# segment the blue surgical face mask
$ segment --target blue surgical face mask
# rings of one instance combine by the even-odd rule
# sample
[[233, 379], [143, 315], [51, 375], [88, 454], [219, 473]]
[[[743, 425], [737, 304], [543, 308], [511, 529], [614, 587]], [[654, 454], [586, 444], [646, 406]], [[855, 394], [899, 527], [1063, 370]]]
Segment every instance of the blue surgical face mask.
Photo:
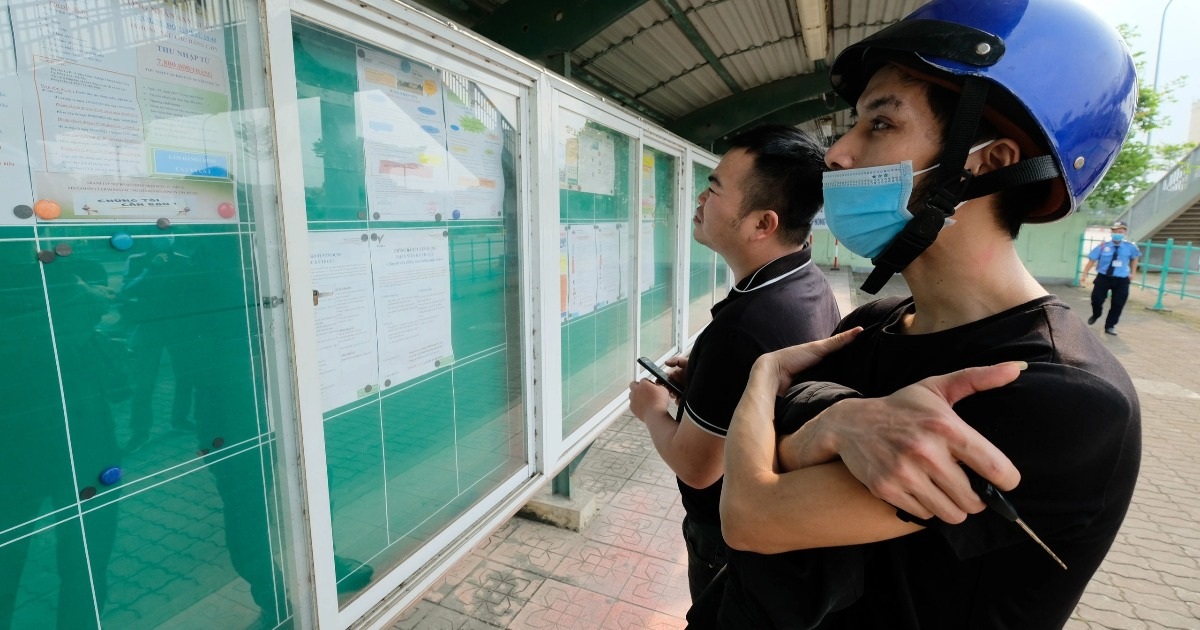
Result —
[[1119, 242], [1123, 241], [1125, 235], [1120, 233], [1115, 233], [1111, 235], [1111, 240], [1114, 242]]
[[[914, 177], [937, 168], [937, 164], [921, 171], [913, 172], [911, 160], [897, 164], [826, 172], [823, 176], [824, 210], [828, 227], [838, 241], [853, 253], [869, 258], [877, 257], [913, 217], [907, 207], [912, 193]], [[969, 156], [993, 141], [989, 141], [970, 148]]]

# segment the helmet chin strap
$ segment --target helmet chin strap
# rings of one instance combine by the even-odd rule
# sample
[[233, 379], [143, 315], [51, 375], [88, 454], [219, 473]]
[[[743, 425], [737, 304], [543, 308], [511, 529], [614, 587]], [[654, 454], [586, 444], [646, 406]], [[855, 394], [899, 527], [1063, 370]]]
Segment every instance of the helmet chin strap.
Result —
[[988, 90], [988, 82], [977, 77], [969, 76], [964, 79], [962, 91], [946, 139], [937, 170], [933, 175], [937, 183], [927, 193], [923, 204], [897, 236], [872, 262], [875, 267], [860, 289], [874, 295], [897, 273], [901, 272], [932, 244], [945, 223], [945, 219], [953, 215], [956, 207], [963, 200], [973, 179], [972, 173], [964, 166], [977, 132]]

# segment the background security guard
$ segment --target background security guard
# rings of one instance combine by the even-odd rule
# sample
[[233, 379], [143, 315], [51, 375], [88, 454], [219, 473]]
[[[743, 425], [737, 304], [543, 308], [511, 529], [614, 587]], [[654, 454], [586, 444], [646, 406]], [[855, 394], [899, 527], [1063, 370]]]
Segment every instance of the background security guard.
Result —
[[1101, 315], [1110, 289], [1112, 293], [1112, 304], [1105, 322], [1105, 333], [1112, 335], [1118, 335], [1115, 329], [1129, 294], [1130, 278], [1136, 272], [1140, 251], [1136, 244], [1124, 240], [1128, 224], [1117, 220], [1111, 227], [1111, 240], [1095, 247], [1088, 255], [1088, 260], [1081, 274], [1081, 287], [1085, 284], [1088, 273], [1094, 267], [1098, 266], [1098, 273], [1091, 296], [1092, 314], [1087, 321], [1089, 325], [1095, 323]]

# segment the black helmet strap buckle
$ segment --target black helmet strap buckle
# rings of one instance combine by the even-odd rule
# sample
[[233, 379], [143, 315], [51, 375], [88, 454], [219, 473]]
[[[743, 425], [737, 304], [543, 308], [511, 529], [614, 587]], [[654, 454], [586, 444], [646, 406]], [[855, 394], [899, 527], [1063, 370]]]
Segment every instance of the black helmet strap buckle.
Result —
[[867, 293], [875, 294], [897, 273], [901, 272], [932, 244], [948, 218], [954, 214], [956, 206], [963, 200], [973, 180], [971, 172], [965, 168], [965, 163], [976, 136], [988, 90], [988, 83], [980, 77], [966, 76], [959, 101], [946, 137], [938, 168], [933, 174], [937, 182], [928, 192], [922, 206], [892, 242], [872, 261], [874, 269], [860, 288]]

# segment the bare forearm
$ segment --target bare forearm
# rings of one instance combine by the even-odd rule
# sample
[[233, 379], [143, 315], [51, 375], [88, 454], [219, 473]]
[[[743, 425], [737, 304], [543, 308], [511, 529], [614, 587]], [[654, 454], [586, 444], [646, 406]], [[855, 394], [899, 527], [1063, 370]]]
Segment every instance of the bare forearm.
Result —
[[[722, 451], [719, 445], [714, 448], [698, 448], [694, 435], [690, 444], [683, 434], [685, 430], [683, 423], [692, 422], [685, 418], [679, 424], [665, 411], [649, 414], [643, 419], [656, 449], [662, 459], [683, 482], [691, 487], [700, 489], [708, 487], [720, 479], [723, 473]], [[687, 428], [692, 431], [698, 431], [694, 426]], [[712, 440], [719, 440], [713, 436]]]
[[838, 458], [834, 436], [824, 429], [822, 416], [817, 417], [803, 425], [799, 430], [781, 439], [778, 448], [778, 460], [780, 469], [785, 472], [830, 462]]

